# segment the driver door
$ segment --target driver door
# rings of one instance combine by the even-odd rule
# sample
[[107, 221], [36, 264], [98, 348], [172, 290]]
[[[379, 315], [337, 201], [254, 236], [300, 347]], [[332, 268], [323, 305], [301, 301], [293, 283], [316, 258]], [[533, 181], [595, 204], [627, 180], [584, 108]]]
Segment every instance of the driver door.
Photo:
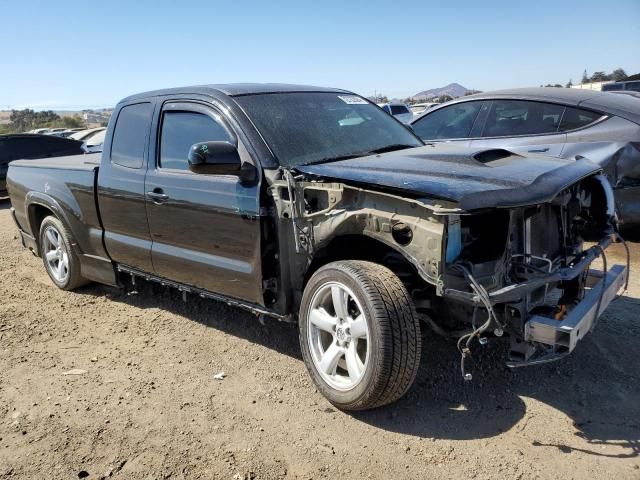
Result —
[[203, 174], [190, 172], [188, 164], [188, 153], [193, 144], [206, 141], [226, 141], [237, 145], [242, 162], [254, 162], [222, 114], [209, 105], [195, 102], [167, 101], [163, 106], [156, 121], [157, 137], [155, 155], [151, 157], [145, 185], [147, 213], [152, 243], [152, 260], [155, 273], [161, 277], [217, 293], [255, 303], [262, 304], [260, 240], [261, 236], [259, 212], [259, 182], [250, 186], [243, 185], [238, 177], [233, 175]]

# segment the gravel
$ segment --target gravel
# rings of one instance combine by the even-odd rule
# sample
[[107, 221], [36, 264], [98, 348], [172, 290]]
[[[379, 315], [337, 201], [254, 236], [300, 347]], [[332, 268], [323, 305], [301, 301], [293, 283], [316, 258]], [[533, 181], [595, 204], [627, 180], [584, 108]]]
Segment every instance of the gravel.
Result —
[[[506, 344], [492, 339], [486, 347], [477, 346], [469, 365], [475, 380], [466, 383], [460, 378], [455, 345], [425, 333], [423, 359], [415, 387], [397, 404], [370, 412], [347, 414], [335, 409], [315, 390], [302, 363], [295, 327], [266, 319], [264, 326], [253, 316], [215, 302], [193, 299], [185, 304], [177, 292], [141, 282], [138, 295], [129, 295], [105, 286], [91, 285], [74, 292], [59, 291], [47, 278], [40, 260], [21, 247], [9, 214], [8, 201], [0, 202], [0, 478], [120, 478], [127, 479], [200, 478], [311, 479], [334, 478], [502, 478], [529, 479], [640, 478], [640, 283], [633, 277], [628, 294], [609, 307], [594, 333], [583, 340], [572, 356], [558, 363], [516, 370], [504, 367]], [[609, 263], [624, 261], [618, 245], [609, 256]], [[635, 270], [640, 245], [631, 243]], [[212, 381], [213, 373], [225, 371], [225, 381]], [[79, 375], [63, 375], [73, 370], [87, 372]]]

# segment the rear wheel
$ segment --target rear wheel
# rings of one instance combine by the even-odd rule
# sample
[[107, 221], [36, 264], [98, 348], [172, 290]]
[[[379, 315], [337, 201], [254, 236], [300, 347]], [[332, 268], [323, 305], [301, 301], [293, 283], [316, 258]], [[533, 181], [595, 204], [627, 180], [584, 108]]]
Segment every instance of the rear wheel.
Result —
[[42, 222], [40, 229], [40, 251], [46, 271], [53, 282], [60, 288], [66, 290], [72, 290], [86, 283], [86, 280], [81, 276], [79, 259], [72, 247], [72, 238], [60, 220], [53, 216], [48, 216]]
[[343, 261], [329, 264], [318, 270], [310, 279], [304, 292], [299, 319], [301, 347], [305, 363], [315, 383], [321, 392], [331, 403], [344, 410], [364, 410], [391, 403], [403, 396], [413, 383], [419, 366], [421, 349], [419, 322], [410, 297], [404, 286], [395, 274], [382, 265], [361, 261]]

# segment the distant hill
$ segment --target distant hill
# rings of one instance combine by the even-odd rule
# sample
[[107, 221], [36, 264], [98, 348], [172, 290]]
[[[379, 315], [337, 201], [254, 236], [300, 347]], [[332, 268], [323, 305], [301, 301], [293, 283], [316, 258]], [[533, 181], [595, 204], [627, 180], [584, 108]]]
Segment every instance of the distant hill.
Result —
[[468, 90], [467, 88], [457, 83], [452, 83], [443, 87], [426, 90], [417, 93], [412, 97], [415, 99], [425, 99], [432, 98], [444, 95], [447, 95], [454, 98], [460, 97], [465, 95]]

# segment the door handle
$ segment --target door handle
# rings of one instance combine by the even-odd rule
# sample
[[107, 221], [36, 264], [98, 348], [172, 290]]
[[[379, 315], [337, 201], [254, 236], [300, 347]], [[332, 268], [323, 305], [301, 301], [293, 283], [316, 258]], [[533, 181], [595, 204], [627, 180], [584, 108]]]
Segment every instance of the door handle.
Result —
[[147, 192], [147, 196], [154, 202], [152, 203], [159, 205], [165, 202], [169, 199], [169, 196], [163, 193], [164, 192], [160, 189], [156, 189], [153, 191]]
[[535, 149], [528, 150], [529, 153], [543, 153], [549, 151], [549, 148], [547, 147], [543, 148]]

